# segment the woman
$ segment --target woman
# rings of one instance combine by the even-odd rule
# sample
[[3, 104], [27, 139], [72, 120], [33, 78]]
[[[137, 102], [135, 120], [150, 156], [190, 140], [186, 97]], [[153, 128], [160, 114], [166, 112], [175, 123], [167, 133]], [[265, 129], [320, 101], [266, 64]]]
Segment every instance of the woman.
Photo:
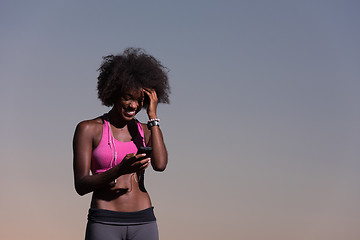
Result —
[[[75, 189], [80, 196], [93, 192], [89, 213], [85, 239], [89, 240], [132, 239], [158, 239], [158, 230], [150, 198], [144, 186], [144, 172], [150, 163], [155, 172], [165, 170], [167, 163], [167, 152], [159, 125], [160, 121], [157, 116], [157, 106], [158, 102], [168, 103], [169, 88], [166, 68], [162, 66], [160, 62], [140, 49], [129, 48], [125, 50], [123, 54], [106, 56], [100, 68], [97, 87], [98, 91], [98, 96], [104, 105], [112, 107], [108, 113], [94, 119], [80, 122], [76, 128], [73, 141], [74, 165], [74, 175]], [[149, 120], [147, 124], [139, 123], [134, 117], [142, 108], [146, 109]], [[138, 149], [145, 146], [152, 146], [152, 155], [137, 154]]]

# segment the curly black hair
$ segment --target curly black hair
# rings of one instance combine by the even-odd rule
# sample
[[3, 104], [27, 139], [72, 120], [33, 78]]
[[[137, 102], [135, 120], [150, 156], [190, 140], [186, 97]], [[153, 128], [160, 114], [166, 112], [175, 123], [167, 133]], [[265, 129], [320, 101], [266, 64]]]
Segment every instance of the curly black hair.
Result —
[[[143, 49], [137, 48], [127, 48], [122, 54], [114, 55], [110, 55], [103, 57], [103, 61], [99, 69], [98, 68], [99, 73], [97, 85], [98, 97], [101, 100], [102, 104], [109, 107], [114, 105], [117, 98], [126, 90], [133, 88], [151, 88], [155, 90], [157, 94], [158, 100], [161, 103], [169, 103], [169, 98], [170, 90], [167, 73], [168, 73], [168, 69], [162, 65], [159, 61], [152, 56], [146, 53]], [[149, 99], [145, 97], [143, 105], [146, 108], [149, 104]]]

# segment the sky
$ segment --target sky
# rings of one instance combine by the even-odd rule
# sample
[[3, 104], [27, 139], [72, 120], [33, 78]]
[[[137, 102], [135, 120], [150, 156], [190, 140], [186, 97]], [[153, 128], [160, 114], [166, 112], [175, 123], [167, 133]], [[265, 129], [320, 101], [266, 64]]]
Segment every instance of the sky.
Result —
[[[0, 89], [1, 129], [0, 148], [1, 170], [0, 239], [12, 240], [25, 239], [83, 239], [91, 195], [80, 196], [74, 191], [72, 169], [72, 138], [76, 124], [82, 120], [95, 118], [108, 111], [97, 98], [96, 83], [102, 56], [121, 53], [126, 47], [140, 47], [161, 61], [169, 70], [171, 92], [169, 105], [159, 105], [158, 114], [169, 155], [169, 163], [165, 172], [160, 173], [147, 169], [146, 185], [151, 197], [159, 227], [160, 239], [171, 239], [318, 240], [360, 240], [360, 158], [360, 80], [360, 28], [359, 2], [348, 0], [321, 0], [187, 1], [9, 1], [0, 1]], [[145, 113], [138, 113], [138, 120], [147, 121]]]

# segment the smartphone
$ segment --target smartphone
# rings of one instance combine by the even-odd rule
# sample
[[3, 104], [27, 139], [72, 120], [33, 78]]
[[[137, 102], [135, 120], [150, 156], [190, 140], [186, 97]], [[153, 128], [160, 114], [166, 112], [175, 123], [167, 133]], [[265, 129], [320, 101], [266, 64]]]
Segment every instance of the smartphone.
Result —
[[[138, 179], [139, 185], [139, 189], [143, 192], [147, 192], [145, 187], [144, 184], [144, 172], [145, 170], [140, 171], [142, 172], [137, 172]], [[139, 147], [138, 150], [137, 154], [138, 154], [146, 153], [146, 155], [143, 159], [147, 158], [151, 156], [152, 148], [153, 147]]]
[[143, 158], [147, 158], [150, 157], [152, 151], [152, 147], [144, 147], [142, 146], [138, 148], [138, 150], [137, 154], [139, 154], [146, 153], [146, 157]]

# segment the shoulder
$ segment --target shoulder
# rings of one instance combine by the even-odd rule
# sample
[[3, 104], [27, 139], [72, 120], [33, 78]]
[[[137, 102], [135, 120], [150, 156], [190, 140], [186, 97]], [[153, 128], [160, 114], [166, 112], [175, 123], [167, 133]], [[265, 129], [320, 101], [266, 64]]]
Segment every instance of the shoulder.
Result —
[[75, 134], [85, 136], [83, 135], [89, 136], [93, 136], [100, 132], [101, 134], [103, 122], [102, 117], [98, 117], [90, 120], [85, 120], [78, 123], [76, 127]]

